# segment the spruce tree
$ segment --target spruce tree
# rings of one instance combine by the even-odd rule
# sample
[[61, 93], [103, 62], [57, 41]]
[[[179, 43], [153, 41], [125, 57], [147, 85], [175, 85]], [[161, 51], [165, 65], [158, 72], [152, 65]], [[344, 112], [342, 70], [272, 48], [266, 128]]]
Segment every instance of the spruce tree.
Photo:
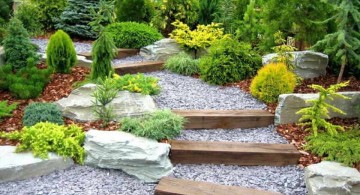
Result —
[[335, 60], [341, 64], [341, 66], [337, 81], [337, 83], [340, 83], [345, 70], [345, 66], [350, 64], [356, 66], [356, 69], [360, 70], [360, 8], [360, 1], [346, 0], [330, 0], [329, 2], [335, 5], [336, 9], [336, 14], [324, 22], [326, 22], [330, 20], [334, 20], [337, 25], [336, 28], [336, 32], [327, 35], [321, 40], [313, 47], [318, 50], [322, 50], [326, 53], [332, 56]]
[[99, 37], [94, 43], [92, 48], [93, 64], [92, 62], [91, 73], [91, 79], [95, 81], [99, 78], [105, 79], [110, 74], [114, 71], [112, 67], [111, 61], [115, 56], [116, 47], [112, 39], [107, 32], [102, 32]]

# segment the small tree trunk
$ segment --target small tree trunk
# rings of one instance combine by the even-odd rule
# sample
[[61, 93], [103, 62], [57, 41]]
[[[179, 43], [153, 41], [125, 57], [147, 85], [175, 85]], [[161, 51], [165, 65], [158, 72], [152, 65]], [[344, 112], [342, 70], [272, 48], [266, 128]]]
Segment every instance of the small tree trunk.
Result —
[[345, 67], [346, 63], [347, 63], [346, 56], [343, 56], [343, 59], [340, 61], [342, 61], [340, 71], [338, 76], [337, 83], [340, 83], [341, 82]]

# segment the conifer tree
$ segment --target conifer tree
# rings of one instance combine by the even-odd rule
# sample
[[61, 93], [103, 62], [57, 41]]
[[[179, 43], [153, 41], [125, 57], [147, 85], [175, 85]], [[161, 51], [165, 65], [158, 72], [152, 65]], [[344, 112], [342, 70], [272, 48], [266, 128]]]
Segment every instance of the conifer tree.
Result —
[[208, 25], [209, 24], [215, 19], [215, 14], [218, 10], [219, 2], [221, 0], [199, 0], [200, 4], [198, 20], [200, 24]]
[[136, 22], [150, 22], [151, 18], [154, 13], [155, 9], [150, 0], [117, 0], [116, 3], [116, 12], [117, 20], [120, 22], [125, 22], [129, 21]]

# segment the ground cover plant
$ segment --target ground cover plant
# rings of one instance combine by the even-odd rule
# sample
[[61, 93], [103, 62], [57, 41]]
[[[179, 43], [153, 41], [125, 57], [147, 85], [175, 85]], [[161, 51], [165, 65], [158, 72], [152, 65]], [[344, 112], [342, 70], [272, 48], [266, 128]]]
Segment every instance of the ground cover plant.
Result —
[[149, 76], [145, 76], [144, 74], [139, 73], [135, 75], [128, 74], [121, 76], [120, 76], [116, 74], [113, 76], [116, 82], [116, 87], [120, 90], [126, 90], [131, 92], [140, 93], [146, 95], [155, 95], [159, 93], [160, 92], [160, 88], [158, 84], [158, 79], [154, 77]]
[[9, 104], [8, 105], [8, 101], [4, 100], [5, 101], [0, 101], [0, 121], [2, 121], [2, 118], [7, 117], [12, 115], [13, 110], [15, 110], [18, 104], [17, 103]]
[[35, 102], [33, 103], [32, 103], [27, 106], [26, 107], [24, 111], [24, 115], [22, 119], [24, 127], [25, 126], [32, 126], [38, 123], [43, 122], [48, 122], [60, 125], [63, 125], [64, 123], [62, 116], [62, 113], [58, 106], [51, 103], [47, 103]]
[[175, 73], [181, 74], [183, 75], [190, 76], [196, 74], [197, 74], [200, 72], [199, 65], [199, 61], [198, 59], [194, 59], [188, 54], [184, 52], [181, 52], [167, 59], [164, 65], [165, 68]]

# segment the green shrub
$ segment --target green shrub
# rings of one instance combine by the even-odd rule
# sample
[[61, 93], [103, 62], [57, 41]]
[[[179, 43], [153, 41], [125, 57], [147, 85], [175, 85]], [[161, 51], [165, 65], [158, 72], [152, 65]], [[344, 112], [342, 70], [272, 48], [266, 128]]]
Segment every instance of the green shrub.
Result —
[[34, 156], [44, 159], [48, 159], [48, 152], [54, 152], [61, 156], [73, 158], [77, 163], [83, 164], [84, 160], [85, 153], [82, 145], [85, 139], [85, 134], [81, 128], [75, 125], [71, 125], [67, 127], [60, 125], [47, 122], [42, 122], [30, 127], [24, 127], [21, 132], [17, 132], [7, 133], [0, 132], [0, 137], [8, 139], [17, 140], [21, 142], [17, 147], [16, 152], [21, 152], [31, 150]]
[[169, 58], [165, 63], [164, 67], [169, 70], [176, 73], [189, 76], [199, 73], [199, 60], [194, 59], [189, 55], [184, 52], [182, 52], [178, 54]]
[[28, 31], [29, 34], [34, 35], [38, 35], [43, 33], [43, 29], [44, 27], [42, 23], [41, 22], [41, 13], [40, 9], [38, 5], [30, 2], [27, 0], [25, 0], [21, 2], [19, 6], [17, 6], [15, 13], [15, 17], [19, 19], [23, 24], [24, 28]]
[[10, 21], [9, 20], [12, 14], [12, 8], [13, 0], [0, 0], [0, 22], [1, 20], [4, 22]]
[[32, 126], [40, 122], [48, 122], [60, 125], [64, 124], [63, 118], [62, 117], [62, 113], [58, 106], [55, 105], [50, 103], [44, 103], [37, 102], [29, 104], [24, 111], [24, 115], [22, 120], [24, 126]]
[[122, 22], [132, 21], [133, 22], [143, 22], [147, 23], [150, 22], [154, 14], [155, 10], [154, 3], [150, 0], [116, 0], [116, 11], [117, 21]]
[[148, 76], [144, 76], [144, 74], [138, 73], [137, 75], [127, 74], [123, 76], [120, 76], [116, 74], [114, 74], [114, 78], [117, 82], [116, 85], [119, 90], [126, 90], [131, 92], [140, 93], [146, 95], [155, 95], [159, 93], [160, 92], [160, 88], [158, 85], [158, 79], [154, 77]]
[[308, 151], [309, 150], [315, 154], [323, 157], [327, 160], [332, 161], [336, 161], [342, 163], [346, 165], [351, 166], [355, 163], [360, 163], [360, 129], [358, 128], [351, 129], [353, 130], [338, 133], [337, 135], [333, 136], [327, 133], [319, 133], [316, 137], [315, 134], [306, 137], [307, 143], [305, 147]]
[[36, 61], [40, 58], [36, 54], [36, 49], [32, 44], [30, 40], [29, 36], [21, 21], [16, 18], [12, 18], [9, 23], [7, 31], [7, 35], [3, 42], [5, 53], [6, 63], [12, 66], [13, 69], [17, 70], [26, 67], [28, 58], [32, 58]]
[[47, 57], [46, 61], [48, 66], [54, 69], [56, 72], [61, 73], [69, 73], [71, 72], [71, 68], [76, 64], [77, 58], [75, 49], [72, 41], [70, 37], [64, 31], [60, 30], [59, 29], [56, 33], [51, 36], [49, 42], [47, 46], [46, 53]]
[[114, 71], [112, 67], [112, 60], [115, 56], [116, 47], [113, 41], [107, 32], [102, 32], [99, 38], [94, 42], [92, 50], [92, 54], [93, 60], [91, 70], [91, 79], [96, 81], [99, 77], [103, 79], [108, 76], [112, 74]]
[[218, 10], [220, 0], [200, 0], [199, 3], [199, 9], [198, 20], [200, 24], [202, 24], [207, 25], [212, 23], [215, 18], [215, 14]]
[[89, 24], [96, 33], [100, 34], [104, 28], [106, 26], [115, 22], [114, 6], [114, 2], [112, 1], [108, 2], [107, 0], [100, 0], [99, 3], [99, 8], [97, 11], [94, 9], [91, 10], [93, 19]]
[[273, 63], [266, 65], [260, 69], [255, 77], [251, 82], [250, 91], [253, 96], [267, 103], [272, 103], [277, 102], [278, 96], [281, 94], [292, 93], [296, 85], [296, 75], [287, 69], [286, 65], [283, 63]]
[[143, 117], [137, 118], [124, 118], [121, 122], [121, 126], [120, 130], [122, 131], [129, 132], [135, 135], [152, 139], [156, 140], [167, 139], [171, 139], [179, 135], [182, 128], [183, 130], [184, 118], [173, 113], [169, 110], [159, 110]]
[[13, 110], [15, 110], [18, 104], [19, 103], [15, 103], [8, 105], [8, 101], [4, 100], [5, 101], [0, 101], [0, 122], [2, 118], [7, 117], [13, 115], [11, 114]]
[[134, 22], [123, 22], [121, 23], [115, 23], [110, 25], [105, 28], [105, 31], [109, 33], [113, 39], [116, 46], [116, 47], [121, 48], [140, 48], [151, 44], [161, 39], [163, 37], [162, 36], [156, 29], [145, 24], [141, 24]]
[[238, 42], [231, 38], [227, 37], [213, 43], [213, 44], [209, 49], [209, 53], [200, 59], [200, 66], [201, 78], [205, 81], [211, 84], [216, 84], [220, 85], [232, 82], [234, 82], [249, 78], [255, 74], [261, 64], [261, 57], [256, 53], [251, 50], [251, 46], [248, 44]]
[[68, 1], [66, 0], [30, 0], [31, 4], [39, 8], [38, 9], [38, 10], [41, 23], [47, 30], [50, 30], [54, 28], [55, 24], [55, 20], [60, 17], [66, 6]]

